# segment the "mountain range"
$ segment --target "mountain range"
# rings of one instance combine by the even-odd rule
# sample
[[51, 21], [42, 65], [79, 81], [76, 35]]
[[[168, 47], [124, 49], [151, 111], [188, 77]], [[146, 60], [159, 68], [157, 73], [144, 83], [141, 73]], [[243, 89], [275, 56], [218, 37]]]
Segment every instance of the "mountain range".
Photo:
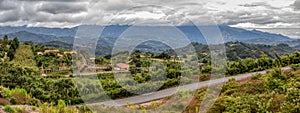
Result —
[[[162, 37], [163, 36], [174, 33], [170, 29], [175, 28], [171, 26], [139, 26], [121, 25], [99, 26], [93, 26], [84, 25], [71, 28], [57, 28], [35, 27], [19, 26], [15, 27], [9, 26], [4, 26], [0, 27], [0, 37], [7, 35], [11, 38], [18, 37], [20, 41], [27, 41], [51, 45], [61, 45], [56, 43], [61, 42], [72, 45], [74, 41], [74, 38], [77, 32], [80, 27], [86, 27], [86, 36], [88, 37], [92, 30], [88, 29], [89, 28], [95, 29], [93, 28], [103, 29], [102, 33], [98, 40], [97, 47], [104, 48], [111, 48], [119, 37], [122, 37], [123, 33], [127, 30], [133, 27], [140, 30], [139, 34], [147, 34], [148, 30], [155, 30], [160, 31]], [[286, 36], [279, 34], [274, 34], [266, 32], [255, 30], [248, 30], [240, 28], [231, 27], [226, 25], [219, 25], [220, 32], [223, 36], [224, 42], [219, 43], [234, 42], [243, 42], [253, 44], [276, 45], [281, 43], [286, 44], [296, 49], [300, 49], [300, 40], [290, 38]], [[191, 42], [195, 42], [204, 44], [208, 44], [203, 36], [196, 26], [176, 26], [176, 28], [184, 34]], [[167, 45], [160, 43], [156, 41], [148, 41], [139, 45], [138, 48], [141, 50], [150, 50], [155, 48], [154, 52], [160, 52], [169, 49]], [[178, 41], [179, 36], [174, 36], [173, 39]], [[202, 30], [211, 26], [201, 26]], [[128, 35], [134, 35], [134, 32], [132, 32]], [[82, 39], [83, 42], [87, 40]]]

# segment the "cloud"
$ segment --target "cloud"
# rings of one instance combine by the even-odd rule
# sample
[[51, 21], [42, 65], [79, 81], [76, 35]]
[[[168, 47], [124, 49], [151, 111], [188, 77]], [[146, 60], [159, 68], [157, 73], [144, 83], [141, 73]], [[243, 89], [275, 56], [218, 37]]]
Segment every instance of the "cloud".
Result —
[[252, 8], [263, 7], [267, 9], [279, 9], [281, 8], [271, 6], [271, 5], [266, 2], [252, 2], [254, 3], [244, 4], [240, 4], [239, 6], [247, 7], [248, 8]]
[[292, 6], [293, 6], [295, 11], [299, 11], [300, 9], [300, 0], [296, 0]]
[[106, 11], [118, 11], [125, 10], [129, 8], [131, 8], [135, 6], [135, 3], [130, 0], [104, 0], [99, 4], [103, 4], [101, 8], [102, 8]]
[[81, 0], [16, 0], [14, 1], [19, 1], [32, 2], [72, 2], [83, 1]]
[[[183, 24], [189, 20], [193, 20], [194, 23], [201, 24], [207, 22], [207, 17], [212, 16], [217, 23], [221, 24], [236, 25], [246, 23], [250, 23], [244, 25], [268, 26], [293, 27], [300, 27], [299, 12], [299, 0], [276, 0], [272, 1], [268, 0], [254, 0], [248, 1], [226, 0], [227, 1], [219, 0], [139, 0], [100, 0], [102, 1], [92, 0], [85, 1], [83, 0], [0, 0], [0, 25], [10, 25], [29, 24], [33, 26], [50, 26], [65, 27], [74, 26], [82, 24], [98, 24], [102, 25], [109, 24], [116, 24], [141, 23], [155, 25], [170, 23], [173, 24]], [[83, 18], [85, 18], [85, 22], [81, 23]]]
[[87, 4], [81, 3], [63, 3], [59, 2], [55, 3], [49, 2], [51, 3], [44, 3], [39, 7], [37, 11], [41, 11], [53, 14], [68, 13], [78, 13], [87, 11]]
[[0, 0], [0, 11], [7, 10], [11, 10], [16, 8], [17, 6], [18, 5], [12, 2], [13, 1], [4, 0]]

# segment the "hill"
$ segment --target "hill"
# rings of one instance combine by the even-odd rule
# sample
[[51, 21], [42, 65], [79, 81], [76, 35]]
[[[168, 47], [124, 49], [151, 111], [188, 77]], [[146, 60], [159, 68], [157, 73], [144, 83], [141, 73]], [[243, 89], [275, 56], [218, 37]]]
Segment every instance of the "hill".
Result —
[[[286, 44], [271, 45], [255, 44], [250, 44], [242, 42], [227, 42], [229, 43], [225, 43], [226, 53], [228, 60], [233, 61], [237, 61], [239, 57], [240, 58], [244, 59], [247, 58], [260, 58], [262, 52], [266, 54], [269, 57], [274, 58], [274, 52], [276, 52], [280, 55], [284, 55], [286, 53], [291, 53], [295, 51], [293, 48]], [[192, 43], [192, 44], [184, 48], [181, 48], [177, 50], [182, 51], [186, 50], [192, 46], [196, 49], [195, 50], [200, 58], [210, 59], [209, 58], [209, 53], [210, 53], [208, 45], [203, 44], [199, 43]]]
[[[269, 57], [274, 58], [274, 52], [276, 52], [280, 55], [284, 55], [286, 53], [291, 53], [297, 50], [293, 48], [286, 44], [271, 45], [257, 44], [251, 44], [240, 42], [227, 42], [229, 43], [225, 43], [226, 48], [227, 56], [229, 60], [236, 61], [239, 57], [243, 59], [246, 58], [259, 58], [261, 57], [261, 53], [263, 52], [269, 56]], [[171, 48], [168, 46], [161, 43], [155, 42], [147, 42], [137, 46], [136, 50], [141, 50], [139, 51], [145, 52], [150, 51], [156, 53], [161, 53], [165, 51], [169, 51]], [[205, 58], [210, 56], [206, 55], [209, 54], [209, 50], [208, 45], [199, 43], [192, 43], [192, 44], [196, 50], [196, 51], [200, 57], [201, 58]], [[72, 49], [72, 44], [68, 44], [63, 42], [55, 41], [51, 42], [43, 43], [41, 44], [44, 45], [48, 47], [61, 48], [68, 49]], [[102, 46], [98, 45], [96, 49], [96, 55], [99, 56], [106, 55], [111, 53], [112, 47], [108, 46]], [[186, 47], [190, 47], [192, 45], [190, 45]]]
[[22, 42], [28, 41], [29, 42], [42, 43], [54, 41], [59, 41], [69, 43], [73, 43], [73, 37], [58, 37], [54, 35], [48, 35], [42, 34], [38, 34], [26, 31], [18, 31], [16, 32], [5, 34], [0, 35], [0, 37], [3, 37], [4, 35], [8, 35], [10, 38], [11, 39], [15, 37], [19, 37], [17, 38]]

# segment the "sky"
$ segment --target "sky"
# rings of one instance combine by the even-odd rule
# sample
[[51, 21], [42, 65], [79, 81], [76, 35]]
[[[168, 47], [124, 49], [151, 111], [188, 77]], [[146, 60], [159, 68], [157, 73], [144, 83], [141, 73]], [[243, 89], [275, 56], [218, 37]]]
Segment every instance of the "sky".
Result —
[[[300, 0], [0, 0], [0, 26], [19, 26], [24, 25], [38, 27], [72, 27], [84, 24], [110, 25], [113, 24], [134, 24], [157, 25], [182, 25], [187, 24], [191, 21], [195, 24], [204, 24], [212, 21], [218, 24], [225, 24], [230, 26], [251, 29], [268, 29], [268, 30], [277, 28], [296, 29], [300, 29]], [[273, 32], [281, 33], [282, 29]]]

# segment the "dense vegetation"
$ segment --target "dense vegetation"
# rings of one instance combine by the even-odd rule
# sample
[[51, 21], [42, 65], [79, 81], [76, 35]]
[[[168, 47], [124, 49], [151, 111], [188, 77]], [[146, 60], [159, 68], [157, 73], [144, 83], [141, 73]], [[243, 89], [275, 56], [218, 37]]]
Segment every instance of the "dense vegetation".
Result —
[[[29, 45], [20, 44], [20, 46], [16, 46], [19, 48], [12, 47], [14, 43], [14, 40], [8, 40], [7, 41], [5, 37], [1, 42], [1, 46], [5, 45], [9, 48], [14, 48], [18, 50], [12, 55], [16, 55], [12, 61], [8, 58], [4, 58], [0, 63], [0, 85], [8, 88], [13, 89], [18, 88], [23, 89], [34, 98], [39, 100], [42, 102], [54, 103], [54, 104], [58, 103], [58, 100], [63, 100], [67, 102], [67, 104], [76, 104], [83, 103], [76, 89], [73, 78], [68, 78], [62, 77], [54, 78], [50, 76], [48, 77], [41, 77], [39, 70], [35, 69], [40, 66], [34, 62], [36, 62], [35, 56], [31, 50], [31, 46]], [[10, 51], [5, 49], [2, 51]], [[24, 49], [23, 51], [18, 49]], [[44, 61], [47, 62], [49, 61]]]
[[[70, 105], [79, 104], [83, 102], [81, 97], [77, 91], [81, 92], [85, 100], [95, 100], [101, 98], [101, 96], [108, 95], [114, 99], [136, 95], [128, 90], [136, 92], [146, 93], [157, 90], [156, 87], [160, 90], [176, 86], [183, 82], [187, 84], [192, 82], [182, 75], [183, 73], [192, 76], [196, 75], [201, 81], [208, 80], [212, 69], [210, 65], [209, 54], [204, 54], [207, 47], [196, 46], [199, 58], [202, 58], [196, 63], [204, 63], [203, 67], [197, 67], [201, 72], [196, 71], [196, 69], [188, 68], [181, 68], [181, 62], [175, 54], [171, 54], [164, 52], [160, 54], [146, 53], [136, 51], [130, 55], [130, 60], [129, 64], [130, 68], [129, 73], [121, 73], [115, 74], [111, 73], [101, 74], [97, 74], [97, 79], [84, 77], [89, 84], [76, 84], [73, 77], [63, 76], [71, 74], [71, 63], [72, 58], [71, 54], [63, 54], [68, 50], [59, 49], [59, 52], [43, 52], [46, 50], [54, 50], [54, 48], [48, 48], [44, 46], [32, 44], [20, 43], [17, 38], [9, 41], [7, 36], [0, 40], [0, 47], [1, 45], [0, 55], [2, 59], [0, 63], [0, 105], [21, 104], [40, 106], [41, 110], [50, 110], [52, 112], [61, 112], [66, 111], [66, 105]], [[279, 70], [275, 70], [265, 77], [257, 77], [245, 85], [241, 84], [233, 80], [227, 83], [222, 90], [222, 95], [214, 106], [211, 111], [234, 112], [230, 110], [240, 109], [225, 105], [231, 104], [244, 109], [244, 111], [250, 110], [255, 112], [278, 111], [290, 110], [299, 111], [299, 108], [293, 107], [298, 105], [299, 99], [295, 98], [300, 89], [297, 85], [299, 81], [299, 73], [284, 73]], [[233, 50], [229, 50], [229, 59], [235, 61], [229, 61], [226, 67], [226, 71], [228, 76], [244, 73], [282, 67], [291, 65], [295, 69], [299, 69], [300, 57], [300, 52], [297, 51], [293, 53], [285, 50], [273, 53], [269, 52], [284, 47], [289, 48], [285, 45], [271, 46], [262, 46], [262, 50], [258, 49], [261, 45], [255, 45], [256, 47], [246, 44], [237, 42], [226, 44], [237, 49]], [[109, 55], [97, 57], [95, 61], [97, 65], [104, 66], [111, 66], [111, 60], [114, 56]], [[276, 109], [269, 105], [275, 100], [277, 101], [284, 100], [284, 108]], [[243, 50], [254, 50], [254, 56], [247, 56], [239, 58], [238, 55], [245, 55], [235, 52], [240, 52]], [[135, 80], [122, 79], [122, 76], [130, 74]], [[44, 72], [44, 68], [52, 70], [45, 76], [41, 76]], [[201, 101], [201, 96], [205, 90], [200, 90], [197, 99]], [[156, 62], [162, 64], [156, 65], [151, 67], [151, 64]], [[121, 81], [116, 81], [115, 76], [120, 77]], [[237, 92], [238, 88], [243, 88], [242, 92]], [[161, 78], [161, 74], [166, 74], [165, 78]], [[245, 102], [246, 106], [237, 106]], [[14, 110], [7, 106], [7, 110]], [[264, 87], [256, 89], [259, 85]], [[154, 78], [155, 83], [149, 78]], [[44, 54], [37, 54], [42, 51]], [[255, 54], [260, 51], [260, 55]], [[101, 86], [104, 90], [99, 90]], [[46, 105], [42, 103], [52, 103]], [[186, 57], [194, 57], [192, 56], [183, 56]], [[135, 85], [138, 83], [143, 85]], [[75, 110], [74, 112], [80, 112]]]
[[291, 64], [296, 64], [300, 63], [300, 52], [298, 51], [295, 52], [291, 54], [286, 54], [282, 56], [280, 56], [275, 52], [274, 57], [275, 55], [275, 59], [274, 59], [267, 57], [267, 55], [263, 53], [260, 55], [263, 57], [256, 59], [249, 58], [245, 59], [239, 59], [238, 61], [234, 62], [228, 62], [227, 68], [226, 71], [229, 75], [239, 74], [242, 73], [259, 71], [269, 69], [275, 67], [282, 67], [287, 66]]
[[[262, 52], [266, 54], [268, 56], [266, 57], [275, 58], [274, 52], [276, 51], [278, 54], [279, 55], [283, 55], [286, 53], [291, 53], [295, 51], [296, 50], [290, 47], [286, 44], [280, 44], [273, 46], [269, 45], [255, 44], [250, 44], [242, 42], [229, 42], [224, 45], [226, 49], [226, 55], [229, 61], [238, 61], [239, 58], [243, 59], [250, 58], [261, 58], [261, 54]], [[197, 43], [192, 43], [192, 44], [184, 48], [182, 48], [183, 50], [192, 46], [194, 47], [199, 57], [199, 59], [209, 59], [210, 57], [209, 55], [210, 53], [208, 45]]]
[[10, 61], [14, 59], [15, 56], [14, 55], [16, 51], [19, 46], [19, 40], [16, 38], [15, 38], [12, 40], [8, 40], [8, 36], [6, 35], [1, 39], [0, 40], [0, 58], [6, 58], [4, 57], [10, 58], [7, 60], [11, 60]]
[[[204, 67], [200, 67], [201, 74], [198, 72], [190, 70], [184, 70], [180, 68], [179, 61], [172, 59], [166, 59], [164, 56], [166, 55], [158, 55], [157, 58], [165, 59], [160, 61], [162, 63], [166, 66], [165, 71], [166, 79], [163, 81], [159, 81], [160, 79], [158, 78], [158, 81], [154, 82], [149, 81], [151, 77], [156, 78], [154, 77], [162, 77], [159, 75], [164, 73], [163, 67], [156, 67], [158, 69], [149, 74], [149, 65], [157, 59], [148, 58], [147, 56], [152, 56], [141, 52], [137, 51], [131, 55], [131, 59], [130, 68], [131, 75], [137, 83], [141, 83], [144, 85], [134, 85], [134, 82], [130, 80], [124, 78], [124, 79], [118, 81], [115, 77], [121, 77], [126, 75], [126, 73], [116, 74], [117, 73], [98, 74], [99, 80], [106, 93], [99, 94], [101, 98], [102, 96], [108, 94], [112, 99], [127, 97], [135, 94], [128, 92], [128, 88], [131, 91], [137, 91], [145, 93], [155, 89], [156, 85], [161, 85], [160, 90], [179, 85], [182, 81], [187, 84], [192, 82], [188, 80], [181, 76], [182, 73], [190, 73], [191, 75], [195, 75], [199, 74], [199, 77], [201, 81], [209, 80], [210, 76], [210, 72], [212, 69], [210, 65]], [[300, 63], [300, 52], [296, 51], [295, 53], [279, 56], [275, 51], [275, 59], [269, 57], [265, 54], [261, 52], [261, 58], [253, 59], [254, 58], [240, 59], [237, 61], [232, 61], [227, 63], [226, 70], [227, 76], [230, 76], [238, 74], [245, 73], [260, 71], [274, 68], [287, 66], [291, 64], [296, 64]], [[98, 90], [92, 90], [96, 88], [91, 88], [91, 91], [81, 91], [86, 95], [92, 100], [96, 98], [91, 96], [97, 94]], [[87, 84], [93, 86], [85, 86], [79, 85], [83, 88], [88, 87], [99, 87], [99, 85], [96, 81], [95, 84]], [[143, 58], [139, 56], [144, 56]]]
[[[47, 53], [43, 51], [48, 50], [54, 50], [54, 48], [46, 48], [45, 46], [41, 45], [36, 45], [32, 44], [31, 47], [31, 48], [34, 53], [36, 62], [37, 62], [37, 66], [42, 69], [51, 69], [51, 71], [56, 71], [69, 70], [70, 72], [70, 67], [72, 64], [72, 55], [70, 54], [66, 54], [63, 52], [68, 52], [68, 51], [61, 49], [55, 49], [59, 51], [60, 52], [49, 52]], [[44, 54], [38, 54], [39, 52]]]
[[20, 66], [17, 66], [8, 62], [1, 62], [0, 65], [0, 74], [1, 72], [0, 81], [1, 79], [0, 85], [8, 88], [20, 88], [24, 89], [34, 97], [42, 101], [42, 102], [57, 103], [57, 100], [62, 99], [60, 100], [64, 100], [70, 104], [77, 104], [82, 102], [76, 90], [73, 79], [71, 78], [65, 78], [51, 79], [40, 76], [37, 72], [29, 68], [24, 67]]
[[[255, 44], [250, 44], [242, 42], [227, 42], [229, 43], [225, 43], [226, 51], [228, 59], [228, 60], [232, 61], [236, 61], [240, 58], [244, 59], [247, 58], [259, 58], [261, 57], [260, 52], [264, 52], [268, 57], [275, 58], [274, 54], [273, 54], [275, 50], [279, 55], [283, 55], [286, 53], [291, 53], [295, 51], [295, 49], [286, 44], [271, 45]], [[194, 46], [199, 57], [199, 59], [209, 59], [209, 49], [208, 45], [199, 43], [193, 43], [190, 45], [186, 47]], [[42, 44], [48, 47], [61, 48], [68, 49], [72, 49], [72, 45], [62, 42], [57, 41], [53, 41], [53, 42], [44, 43]], [[111, 47], [101, 47], [97, 46], [96, 51], [96, 55], [100, 55], [103, 56], [111, 53]], [[147, 49], [150, 50], [145, 52], [148, 52], [156, 48], [151, 48]], [[186, 48], [182, 48], [180, 49], [184, 49]], [[158, 54], [160, 53], [156, 53], [154, 54]]]
[[17, 49], [15, 55], [14, 53], [15, 58], [13, 59], [11, 63], [17, 65], [19, 65], [23, 67], [26, 67], [34, 69], [36, 71], [38, 71], [38, 66], [37, 68], [36, 60], [34, 58], [34, 54], [32, 50], [31, 51], [31, 47], [32, 46], [28, 45], [21, 44], [19, 48]]
[[[269, 112], [298, 113], [300, 110], [299, 104], [300, 102], [299, 95], [300, 97], [300, 69], [294, 72], [288, 71], [282, 71], [279, 69], [275, 69], [270, 72], [265, 76], [259, 74], [252, 77], [250, 81], [244, 82], [240, 82], [233, 79], [228, 82], [223, 86], [221, 94], [213, 105], [208, 112], [210, 113], [223, 112], [227, 112], [231, 113], [236, 112], [244, 112], [251, 113], [256, 112], [265, 113]], [[200, 109], [197, 107], [200, 106], [202, 100], [206, 92], [206, 89], [200, 89], [196, 94], [194, 99], [184, 112], [189, 113], [193, 113]]]

